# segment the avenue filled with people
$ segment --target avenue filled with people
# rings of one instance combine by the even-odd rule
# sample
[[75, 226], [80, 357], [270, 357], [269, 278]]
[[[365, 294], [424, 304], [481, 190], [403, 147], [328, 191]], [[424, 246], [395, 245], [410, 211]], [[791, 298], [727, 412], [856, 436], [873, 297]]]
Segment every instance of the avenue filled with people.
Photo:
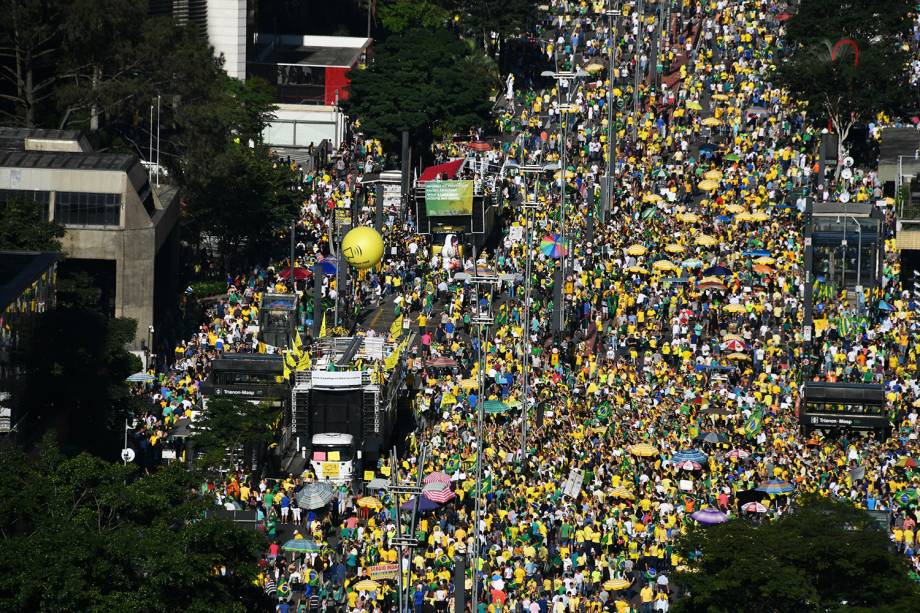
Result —
[[[220, 503], [254, 511], [271, 544], [261, 561], [260, 585], [287, 611], [391, 611], [397, 606], [397, 569], [402, 568], [412, 611], [452, 610], [459, 563], [467, 595], [477, 592], [477, 612], [668, 611], [682, 591], [673, 576], [688, 562], [677, 542], [693, 526], [735, 520], [765, 523], [792, 511], [797, 497], [811, 493], [843, 499], [869, 511], [890, 511], [889, 539], [919, 575], [920, 555], [916, 547], [920, 387], [917, 383], [918, 298], [903, 276], [894, 237], [895, 212], [875, 168], [862, 168], [848, 180], [817, 176], [820, 133], [803, 107], [770, 79], [783, 50], [782, 6], [765, 0], [661, 3], [612, 18], [604, 2], [549, 0], [531, 37], [557, 75], [509, 80], [496, 99], [494, 122], [463, 142], [436, 142], [431, 155], [438, 162], [469, 156], [469, 176], [501, 194], [506, 206], [496, 239], [473, 251], [417, 233], [412, 210], [385, 210], [382, 231], [386, 252], [377, 267], [356, 276], [352, 313], [394, 304], [401, 323], [389, 332], [394, 344], [414, 333], [404, 356], [415, 427], [399, 444], [398, 478], [426, 483], [415, 528], [416, 549], [400, 547], [393, 506], [410, 500], [364, 482], [335, 488], [324, 505], [300, 508], [301, 493], [320, 477], [308, 466], [298, 474], [254, 474], [241, 468], [203, 485]], [[176, 346], [171, 367], [143, 389], [150, 402], [142, 428], [148, 445], [161, 445], [182, 418], [199, 419], [201, 387], [213, 360], [227, 352], [268, 352], [256, 330], [262, 293], [296, 291], [311, 297], [313, 280], [293, 284], [287, 260], [227, 277], [227, 292], [210, 303], [198, 333]], [[879, 279], [851, 298], [830, 271], [813, 282], [813, 330], [803, 331], [806, 202], [835, 203], [843, 192], [880, 210]], [[361, 221], [374, 226], [376, 209], [361, 176], [382, 170], [386, 159], [379, 144], [362, 137], [359, 118], [352, 118], [347, 139], [326, 168], [301, 169], [304, 196], [295, 255], [303, 268], [330, 254], [331, 219], [337, 207], [362, 202]], [[810, 382], [883, 384], [891, 436], [878, 432], [802, 432], [803, 385]], [[496, 276], [488, 297], [457, 273], [482, 270]], [[614, 169], [609, 209], [603, 187], [611, 145]], [[336, 300], [336, 276], [325, 277], [323, 296]], [[485, 302], [493, 321], [481, 326], [475, 316]], [[307, 299], [301, 321], [322, 319]], [[383, 461], [370, 472], [389, 481], [391, 467]], [[608, 107], [612, 99], [615, 143], [608, 142]], [[469, 150], [468, 141], [490, 143], [487, 154]], [[610, 44], [616, 47], [613, 71], [607, 64]], [[304, 348], [314, 340], [305, 326]]]

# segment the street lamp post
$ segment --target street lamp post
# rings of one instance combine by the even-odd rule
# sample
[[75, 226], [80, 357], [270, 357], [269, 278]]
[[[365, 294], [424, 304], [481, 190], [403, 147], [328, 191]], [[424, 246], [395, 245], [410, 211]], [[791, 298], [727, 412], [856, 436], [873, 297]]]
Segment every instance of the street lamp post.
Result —
[[[525, 202], [522, 206], [525, 212], [525, 223], [524, 227], [525, 241], [525, 259], [523, 348], [522, 394], [521, 457], [522, 464], [526, 460], [529, 399], [529, 383], [531, 350], [530, 335], [530, 314], [531, 270], [532, 256], [530, 222], [531, 211], [538, 208], [538, 184], [535, 180], [534, 187], [533, 200]], [[522, 172], [539, 175], [545, 169], [538, 165], [522, 167]]]
[[634, 75], [633, 108], [633, 141], [637, 140], [638, 126], [638, 113], [639, 93], [640, 59], [641, 51], [644, 41], [644, 34], [643, 19], [644, 9], [643, 0], [638, 0], [637, 15], [637, 34], [634, 53], [635, 58]]
[[577, 108], [569, 102], [571, 91], [566, 86], [566, 99], [562, 101], [562, 89], [563, 82], [567, 85], [576, 79], [590, 75], [580, 68], [574, 71], [542, 71], [542, 76], [556, 79], [560, 102], [559, 106], [561, 140], [559, 169], [560, 175], [560, 202], [559, 231], [560, 241], [563, 246], [559, 260], [556, 294], [557, 300], [554, 300], [553, 327], [555, 333], [560, 333], [564, 327], [565, 312], [563, 303], [564, 295], [560, 290], [566, 276], [566, 267], [568, 260], [566, 252], [566, 205], [565, 201], [566, 193], [566, 151], [568, 114]]
[[[607, 174], [605, 180], [605, 195], [601, 207], [601, 222], [606, 223], [606, 212], [613, 209], [614, 160], [616, 141], [616, 132], [613, 127], [614, 119], [613, 103], [614, 104], [612, 91], [614, 86], [614, 78], [616, 66], [616, 47], [619, 34], [621, 10], [617, 9], [610, 9], [611, 0], [607, 0], [607, 9], [604, 13], [609, 17], [610, 41], [608, 52], [608, 67], [609, 85], [607, 89], [607, 143], [608, 147], [607, 164]], [[614, 29], [614, 18], [616, 18], [616, 26]]]

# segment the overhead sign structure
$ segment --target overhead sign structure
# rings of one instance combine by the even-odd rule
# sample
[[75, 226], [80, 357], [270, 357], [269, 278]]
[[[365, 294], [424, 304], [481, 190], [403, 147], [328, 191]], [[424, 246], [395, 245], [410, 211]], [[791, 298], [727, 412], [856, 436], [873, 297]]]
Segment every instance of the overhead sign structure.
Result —
[[472, 216], [473, 194], [473, 181], [465, 180], [455, 180], [453, 181], [429, 181], [425, 183], [425, 201], [428, 217], [467, 216]]

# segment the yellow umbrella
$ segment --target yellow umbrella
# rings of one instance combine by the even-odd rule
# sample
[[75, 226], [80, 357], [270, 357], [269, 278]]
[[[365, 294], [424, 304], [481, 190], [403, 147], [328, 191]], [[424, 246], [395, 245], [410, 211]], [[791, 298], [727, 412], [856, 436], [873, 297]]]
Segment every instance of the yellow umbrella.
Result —
[[659, 260], [653, 263], [653, 269], [660, 271], [674, 271], [679, 270], [679, 267], [672, 262], [667, 260]]
[[643, 201], [649, 203], [657, 203], [662, 201], [664, 199], [658, 194], [650, 193], [643, 196]]
[[647, 443], [641, 443], [630, 446], [628, 449], [631, 454], [642, 457], [650, 457], [658, 454], [657, 448]]
[[703, 174], [704, 179], [715, 180], [721, 180], [722, 176], [723, 176], [721, 171], [716, 169], [712, 169], [707, 171]]
[[727, 357], [730, 359], [740, 361], [748, 361], [751, 359], [749, 355], [740, 352], [736, 352], [728, 355]]
[[699, 222], [700, 218], [697, 214], [693, 213], [681, 213], [675, 216], [678, 221], [689, 223], [694, 223]]
[[627, 248], [626, 253], [631, 256], [641, 256], [647, 253], [647, 248], [640, 244], [634, 244]]
[[713, 100], [722, 101], [727, 101], [730, 97], [725, 94], [720, 93], [716, 93], [711, 96]]
[[352, 586], [352, 589], [359, 591], [375, 591], [379, 589], [381, 585], [377, 582], [369, 579], [365, 579], [360, 581]]
[[730, 204], [726, 206], [726, 210], [730, 213], [735, 214], [739, 214], [744, 212], [745, 210], [743, 206], [736, 204]]
[[589, 73], [595, 73], [599, 72], [604, 69], [604, 65], [597, 63], [591, 63], [586, 66], [585, 70]]
[[375, 497], [366, 496], [358, 499], [357, 504], [359, 507], [373, 509], [379, 509], [383, 507], [381, 501]]
[[699, 282], [700, 284], [709, 283], [723, 283], [721, 278], [717, 276], [704, 276]]
[[648, 270], [640, 266], [634, 266], [627, 267], [627, 272], [646, 275], [646, 274], [650, 274]]
[[673, 117], [676, 118], [682, 117], [686, 114], [684, 109], [676, 109], [673, 113]]
[[714, 117], [707, 117], [701, 121], [702, 125], [712, 127], [720, 126], [722, 122], [718, 119]]
[[771, 265], [775, 264], [776, 260], [772, 257], [768, 256], [762, 256], [755, 259], [754, 262], [756, 264]]
[[725, 305], [724, 309], [726, 312], [733, 313], [745, 313], [746, 309], [743, 305], [735, 303]]
[[628, 588], [631, 584], [628, 580], [624, 579], [614, 579], [606, 581], [603, 585], [604, 589], [611, 591], [619, 591]]
[[710, 247], [716, 245], [718, 240], [714, 237], [708, 235], [702, 234], [696, 237], [695, 242], [698, 245], [706, 247]]
[[746, 213], [740, 213], [735, 216], [735, 221], [738, 222], [743, 222], [752, 221], [753, 219], [750, 214]]
[[686, 107], [687, 109], [697, 111], [701, 111], [702, 107], [699, 102], [691, 100], [692, 101], [687, 102]]
[[478, 381], [473, 378], [467, 378], [460, 381], [460, 387], [465, 390], [470, 390], [478, 388]]
[[635, 496], [630, 492], [626, 489], [622, 487], [618, 487], [610, 492], [611, 496], [618, 498], [629, 500], [634, 500]]
[[760, 222], [769, 220], [769, 215], [762, 211], [756, 211], [751, 214], [751, 220]]
[[707, 179], [702, 181], [698, 185], [699, 189], [706, 191], [713, 191], [719, 188], [719, 182], [713, 180]]
[[687, 250], [686, 248], [679, 244], [673, 243], [666, 246], [665, 249], [667, 252], [676, 254], [677, 253], [681, 253]]
[[[570, 170], [566, 170], [566, 177], [567, 179], [571, 179], [575, 177], [576, 173]], [[557, 179], [561, 178], [561, 171], [557, 171], [554, 175], [554, 178]]]

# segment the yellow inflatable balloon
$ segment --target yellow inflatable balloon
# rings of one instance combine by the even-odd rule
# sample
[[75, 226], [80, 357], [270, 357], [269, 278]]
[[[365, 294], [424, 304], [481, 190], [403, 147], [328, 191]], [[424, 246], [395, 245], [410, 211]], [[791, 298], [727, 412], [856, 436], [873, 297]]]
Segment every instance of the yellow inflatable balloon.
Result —
[[359, 270], [369, 269], [379, 262], [383, 254], [384, 244], [382, 237], [376, 230], [370, 227], [356, 227], [346, 234], [342, 243], [342, 253], [347, 262]]

